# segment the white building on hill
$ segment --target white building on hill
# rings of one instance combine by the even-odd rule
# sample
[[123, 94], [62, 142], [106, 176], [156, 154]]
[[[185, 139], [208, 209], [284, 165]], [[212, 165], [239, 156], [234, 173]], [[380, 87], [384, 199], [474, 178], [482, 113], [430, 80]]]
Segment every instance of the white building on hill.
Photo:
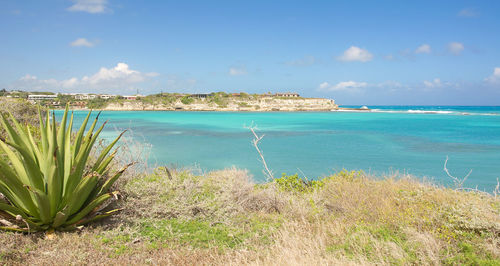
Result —
[[28, 96], [28, 100], [32, 101], [43, 100], [53, 100], [57, 98], [57, 95], [41, 95], [31, 94], [29, 95]]

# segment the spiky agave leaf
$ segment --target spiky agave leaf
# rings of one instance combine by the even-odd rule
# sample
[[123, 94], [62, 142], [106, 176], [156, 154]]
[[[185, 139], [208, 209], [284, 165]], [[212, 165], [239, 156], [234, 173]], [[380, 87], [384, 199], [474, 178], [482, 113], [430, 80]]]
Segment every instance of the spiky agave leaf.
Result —
[[[43, 117], [39, 107], [40, 131], [40, 141], [36, 142], [28, 126], [23, 126], [11, 115], [10, 120], [1, 114], [0, 121], [8, 135], [8, 139], [0, 141], [0, 149], [6, 154], [6, 158], [0, 156], [0, 191], [8, 200], [0, 204], [0, 213], [11, 217], [17, 224], [13, 227], [2, 226], [0, 229], [17, 231], [68, 230], [97, 219], [106, 217], [119, 210], [113, 210], [103, 213], [96, 212], [116, 193], [108, 191], [112, 185], [130, 165], [126, 166], [114, 174], [108, 176], [109, 166], [115, 155], [116, 151], [108, 155], [123, 134], [119, 135], [115, 140], [102, 150], [95, 163], [89, 165], [90, 152], [103, 129], [106, 122], [95, 131], [98, 121], [99, 113], [85, 134], [92, 110], [88, 114], [73, 139], [72, 137], [73, 113], [69, 116], [68, 104], [58, 127], [53, 112], [51, 117], [49, 112]], [[90, 169], [89, 173], [84, 169]]]

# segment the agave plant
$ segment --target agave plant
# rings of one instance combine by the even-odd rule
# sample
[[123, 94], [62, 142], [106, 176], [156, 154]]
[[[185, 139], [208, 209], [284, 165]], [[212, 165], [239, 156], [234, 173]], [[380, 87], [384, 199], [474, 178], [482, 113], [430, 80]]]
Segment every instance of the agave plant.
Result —
[[106, 122], [94, 133], [98, 121], [99, 113], [85, 135], [91, 112], [90, 111], [76, 134], [72, 134], [73, 118], [72, 113], [68, 123], [68, 107], [67, 105], [61, 121], [58, 127], [53, 111], [51, 117], [48, 111], [44, 120], [39, 108], [40, 140], [36, 141], [29, 127], [22, 125], [10, 114], [10, 122], [3, 114], [0, 119], [9, 139], [0, 140], [0, 150], [6, 154], [0, 158], [0, 229], [28, 232], [51, 230], [71, 230], [98, 219], [106, 217], [118, 211], [118, 209], [103, 212], [104, 205], [118, 193], [110, 191], [111, 186], [122, 174], [130, 164], [115, 173], [111, 174], [110, 164], [115, 156], [116, 150], [110, 154], [112, 149], [124, 133], [123, 131], [117, 138], [90, 160], [91, 151]]

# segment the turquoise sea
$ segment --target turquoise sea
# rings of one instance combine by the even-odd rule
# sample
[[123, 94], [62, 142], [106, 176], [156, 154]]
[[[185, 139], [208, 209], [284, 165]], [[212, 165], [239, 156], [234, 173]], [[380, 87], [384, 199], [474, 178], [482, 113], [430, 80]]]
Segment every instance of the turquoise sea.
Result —
[[[130, 129], [135, 140], [151, 144], [150, 165], [186, 167], [195, 167], [205, 171], [230, 167], [247, 168], [257, 182], [263, 181], [262, 166], [257, 153], [251, 143], [253, 136], [244, 126], [257, 125], [259, 134], [266, 134], [260, 144], [268, 164], [277, 177], [283, 173], [305, 175], [310, 179], [331, 174], [342, 169], [360, 169], [376, 175], [389, 174], [396, 172], [407, 173], [448, 186], [452, 182], [443, 169], [444, 160], [449, 157], [448, 168], [453, 175], [463, 176], [473, 169], [466, 186], [492, 191], [500, 174], [500, 107], [378, 106], [369, 106], [373, 112], [296, 112], [292, 113], [276, 112], [263, 113], [257, 112], [188, 112], [136, 111], [104, 111], [101, 115], [101, 121], [110, 120], [102, 136], [109, 138], [115, 137], [121, 129]], [[86, 111], [74, 111], [77, 125], [84, 119]]]

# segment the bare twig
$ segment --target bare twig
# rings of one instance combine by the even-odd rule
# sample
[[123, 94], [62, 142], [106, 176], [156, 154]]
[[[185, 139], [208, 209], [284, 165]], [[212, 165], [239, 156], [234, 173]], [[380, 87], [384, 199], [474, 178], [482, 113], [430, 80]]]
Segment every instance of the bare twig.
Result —
[[472, 168], [466, 176], [461, 179], [458, 178], [450, 174], [448, 169], [447, 168], [448, 157], [447, 155], [444, 165], [444, 170], [449, 177], [452, 178], [455, 185], [456, 189], [462, 189], [464, 183], [471, 174], [472, 172]]
[[307, 183], [309, 181], [307, 177], [304, 173], [300, 168], [297, 168], [303, 176]]
[[498, 177], [497, 179], [497, 184], [494, 191], [493, 192], [496, 200], [497, 197], [500, 193], [500, 182]]
[[263, 163], [264, 168], [263, 172], [266, 177], [267, 177], [268, 181], [274, 179], [273, 175], [272, 170], [269, 169], [263, 154], [258, 145], [265, 135], [264, 134], [260, 136], [254, 131], [257, 129], [257, 125], [256, 127], [253, 123], [248, 127], [244, 127], [249, 129], [253, 134], [254, 136], [254, 140], [253, 138], [252, 143], [255, 148], [259, 154], [261, 158], [261, 162]]
[[23, 219], [21, 215], [17, 215], [16, 218], [17, 221], [23, 221], [25, 224], [28, 231], [29, 234], [30, 232], [30, 227], [28, 223], [25, 219]]

